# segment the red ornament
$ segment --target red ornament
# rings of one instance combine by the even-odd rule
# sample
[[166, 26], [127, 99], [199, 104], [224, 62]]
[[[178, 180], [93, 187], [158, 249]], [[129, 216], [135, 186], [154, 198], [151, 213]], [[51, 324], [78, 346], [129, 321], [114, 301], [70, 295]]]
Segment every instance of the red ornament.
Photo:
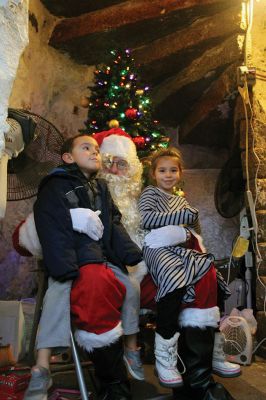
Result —
[[145, 138], [141, 136], [138, 136], [132, 139], [136, 146], [138, 150], [143, 149], [145, 146]]
[[134, 108], [130, 108], [126, 110], [125, 113], [126, 117], [131, 120], [134, 120], [138, 118], [138, 110]]

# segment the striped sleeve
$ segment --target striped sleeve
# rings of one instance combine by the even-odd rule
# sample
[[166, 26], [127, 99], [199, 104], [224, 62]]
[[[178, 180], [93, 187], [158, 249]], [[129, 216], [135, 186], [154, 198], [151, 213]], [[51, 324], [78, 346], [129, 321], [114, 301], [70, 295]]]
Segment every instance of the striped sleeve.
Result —
[[194, 208], [189, 206], [185, 199], [180, 198], [180, 207], [177, 207], [176, 210], [171, 211], [167, 211], [167, 208], [162, 199], [157, 197], [156, 193], [152, 186], [148, 186], [142, 193], [140, 197], [139, 204], [139, 209], [142, 221], [142, 227], [145, 229], [152, 229], [169, 225], [191, 225], [197, 221], [198, 217], [198, 211]]

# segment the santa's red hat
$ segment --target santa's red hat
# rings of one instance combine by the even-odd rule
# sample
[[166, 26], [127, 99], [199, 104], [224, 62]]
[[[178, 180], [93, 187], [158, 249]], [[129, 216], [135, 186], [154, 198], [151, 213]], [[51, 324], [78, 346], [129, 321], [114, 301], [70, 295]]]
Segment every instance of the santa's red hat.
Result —
[[119, 127], [118, 121], [112, 120], [108, 125], [112, 128], [108, 130], [100, 132], [94, 134], [93, 137], [97, 142], [99, 144], [100, 148], [102, 154], [108, 154], [113, 156], [125, 158], [130, 163], [134, 162], [139, 161], [137, 154], [136, 147], [130, 135], [125, 132], [124, 130]]

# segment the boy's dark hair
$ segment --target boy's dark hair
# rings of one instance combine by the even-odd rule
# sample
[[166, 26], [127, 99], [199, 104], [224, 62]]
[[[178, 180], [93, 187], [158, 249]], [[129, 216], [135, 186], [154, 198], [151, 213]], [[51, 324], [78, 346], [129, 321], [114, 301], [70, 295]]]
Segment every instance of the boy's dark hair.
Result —
[[60, 153], [62, 159], [62, 155], [65, 153], [71, 153], [74, 145], [75, 139], [79, 137], [86, 136], [91, 136], [88, 134], [84, 133], [80, 133], [64, 141], [63, 145], [62, 145]]

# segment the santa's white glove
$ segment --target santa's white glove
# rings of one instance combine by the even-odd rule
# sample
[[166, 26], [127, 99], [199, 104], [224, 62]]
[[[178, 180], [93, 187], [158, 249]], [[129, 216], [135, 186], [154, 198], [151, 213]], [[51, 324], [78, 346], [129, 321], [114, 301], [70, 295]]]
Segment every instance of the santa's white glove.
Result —
[[182, 243], [186, 242], [187, 238], [186, 230], [184, 227], [178, 226], [171, 225], [167, 226], [151, 230], [151, 232], [146, 235], [145, 238], [145, 245], [149, 246], [151, 248], [157, 248], [161, 247], [172, 246]]
[[29, 251], [32, 255], [37, 257], [38, 258], [42, 258], [42, 248], [37, 234], [33, 212], [31, 212], [26, 219], [19, 229], [19, 245]]
[[98, 241], [102, 237], [104, 228], [102, 223], [99, 217], [101, 211], [98, 210], [94, 212], [93, 210], [84, 208], [77, 208], [73, 209], [70, 209], [71, 218], [72, 220], [73, 230], [82, 233], [86, 234], [94, 240]]

